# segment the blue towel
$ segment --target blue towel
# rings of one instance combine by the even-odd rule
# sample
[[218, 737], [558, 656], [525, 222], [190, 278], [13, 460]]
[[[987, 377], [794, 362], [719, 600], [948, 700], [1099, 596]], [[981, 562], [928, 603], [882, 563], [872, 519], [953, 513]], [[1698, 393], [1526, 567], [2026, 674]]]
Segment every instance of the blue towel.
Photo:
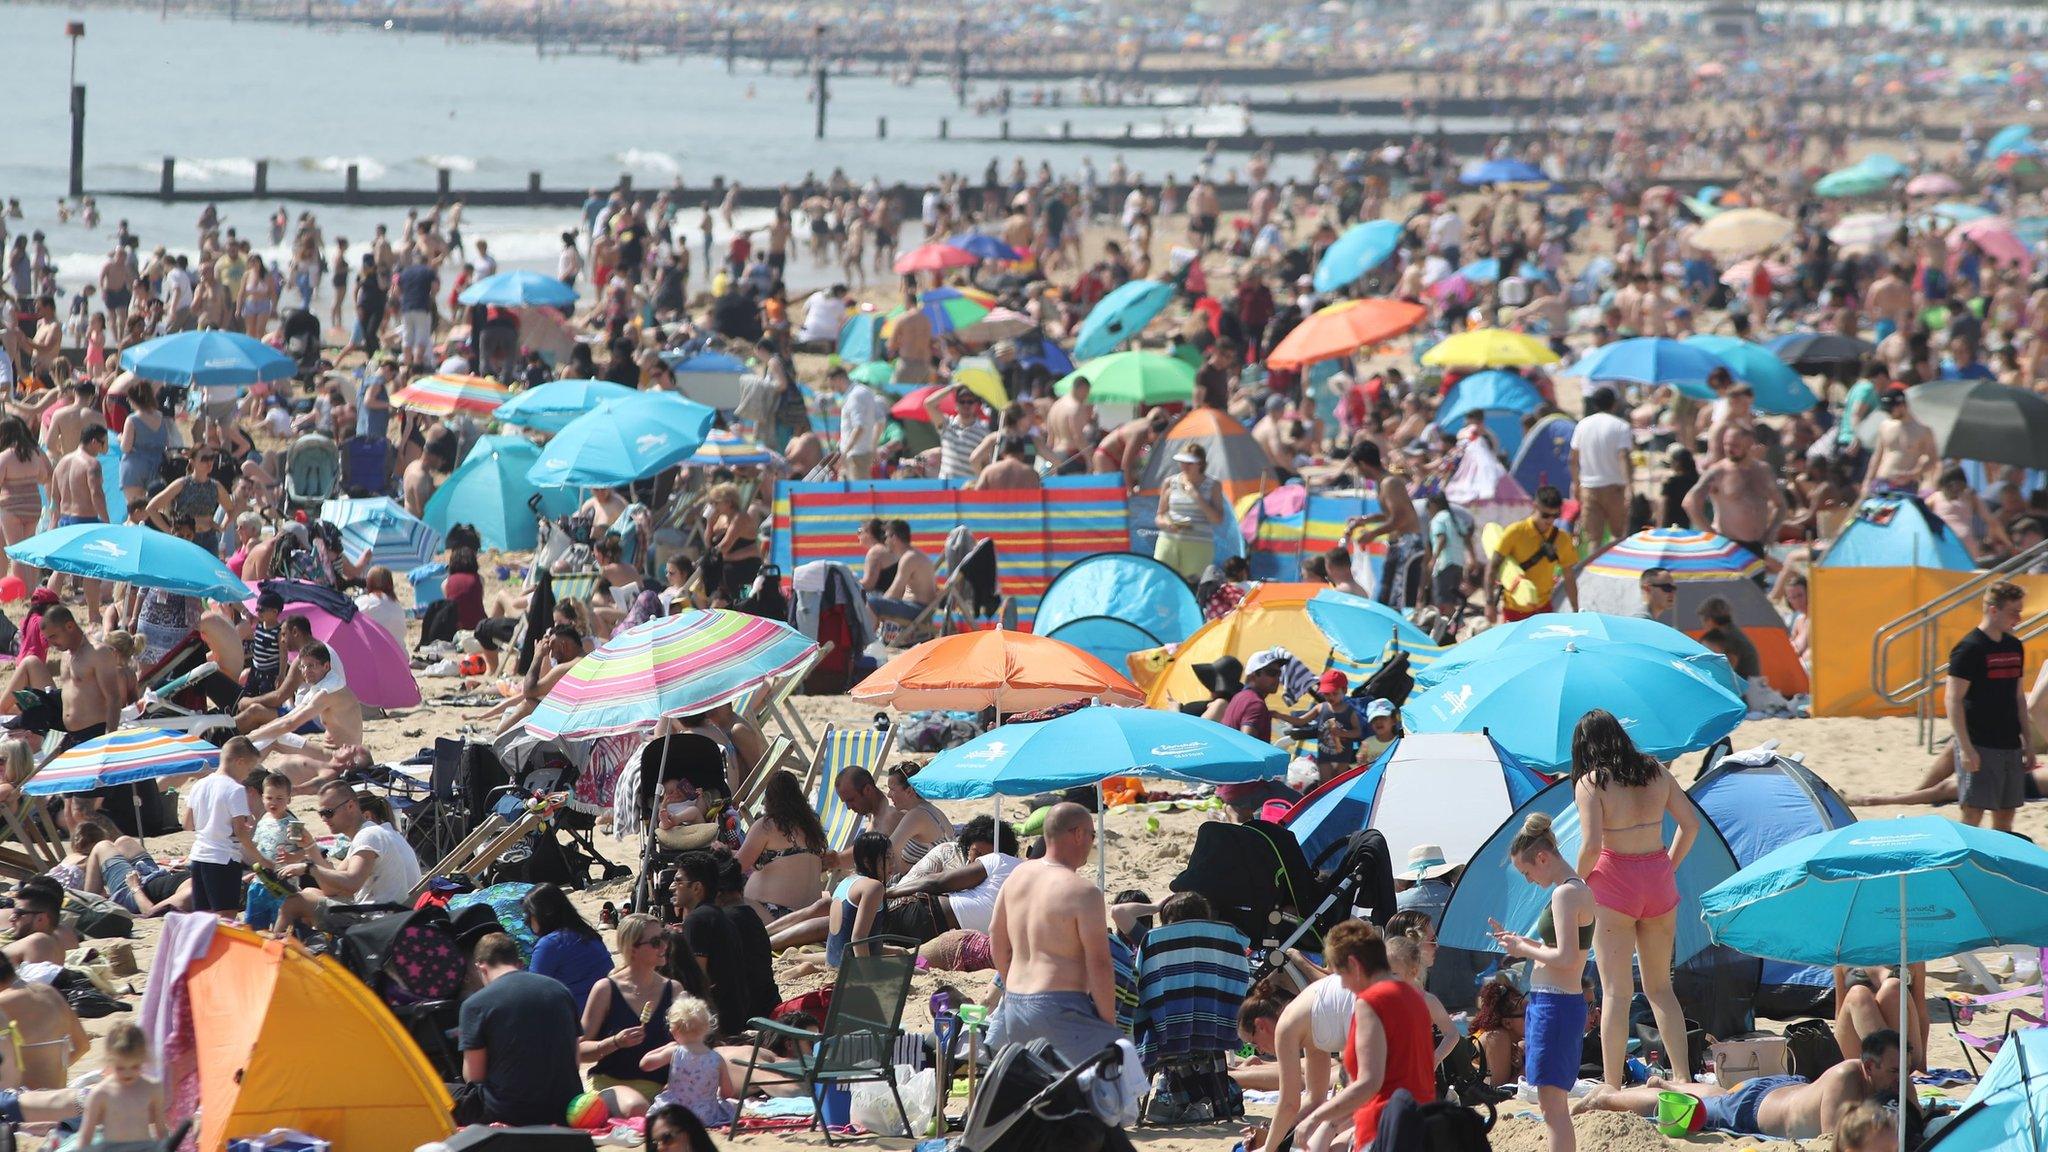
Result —
[[1167, 1060], [1222, 1054], [1237, 1048], [1236, 1014], [1250, 987], [1249, 940], [1233, 926], [1217, 921], [1186, 921], [1153, 928], [1144, 939], [1138, 962], [1139, 999], [1138, 1038], [1141, 1055], [1148, 1070]]

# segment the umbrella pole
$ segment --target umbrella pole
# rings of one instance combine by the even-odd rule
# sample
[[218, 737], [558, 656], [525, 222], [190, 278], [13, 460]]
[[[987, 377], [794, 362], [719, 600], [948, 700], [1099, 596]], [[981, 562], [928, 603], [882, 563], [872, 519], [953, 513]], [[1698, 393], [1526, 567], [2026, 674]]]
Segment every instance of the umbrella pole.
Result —
[[1897, 1152], [1906, 1152], [1907, 1111], [1911, 1105], [1909, 1076], [1910, 1062], [1907, 1037], [1912, 1031], [1911, 1023], [1913, 1015], [1910, 999], [1913, 993], [1908, 960], [1907, 877], [1902, 871], [1898, 879], [1899, 946], [1900, 950], [1898, 974], [1901, 991], [1901, 1020], [1897, 1147]]
[[1097, 787], [1097, 838], [1096, 853], [1098, 864], [1098, 887], [1106, 891], [1106, 806], [1103, 789], [1099, 781]]

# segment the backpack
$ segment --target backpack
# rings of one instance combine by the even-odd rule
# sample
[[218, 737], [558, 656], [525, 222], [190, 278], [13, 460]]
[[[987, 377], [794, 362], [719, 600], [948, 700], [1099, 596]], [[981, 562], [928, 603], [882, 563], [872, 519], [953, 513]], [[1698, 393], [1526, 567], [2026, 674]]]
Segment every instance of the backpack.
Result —
[[1492, 1103], [1486, 1104], [1487, 1114], [1484, 1118], [1470, 1107], [1442, 1100], [1419, 1104], [1407, 1089], [1399, 1089], [1390, 1097], [1381, 1114], [1375, 1140], [1372, 1145], [1376, 1152], [1492, 1152], [1488, 1134], [1496, 1115]]
[[1786, 1026], [1783, 1033], [1788, 1053], [1789, 1070], [1793, 1074], [1816, 1078], [1828, 1068], [1840, 1062], [1840, 1048], [1828, 1023], [1824, 1021], [1808, 1019], [1795, 1021]]

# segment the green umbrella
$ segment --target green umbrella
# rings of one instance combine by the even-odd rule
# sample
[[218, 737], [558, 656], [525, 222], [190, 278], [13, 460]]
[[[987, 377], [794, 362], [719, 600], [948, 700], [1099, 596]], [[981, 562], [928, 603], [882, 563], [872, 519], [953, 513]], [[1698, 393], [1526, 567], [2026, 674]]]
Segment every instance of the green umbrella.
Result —
[[849, 372], [849, 379], [874, 387], [883, 387], [893, 380], [896, 365], [894, 361], [878, 360], [860, 365]]
[[1851, 166], [1827, 174], [1814, 183], [1813, 190], [1819, 196], [1830, 198], [1849, 198], [1873, 195], [1884, 191], [1890, 187], [1893, 178], [1885, 172], [1860, 166]]
[[1076, 379], [1086, 378], [1091, 384], [1090, 400], [1099, 403], [1154, 404], [1190, 401], [1194, 394], [1196, 367], [1175, 357], [1157, 353], [1133, 351], [1116, 353], [1088, 361], [1054, 385], [1056, 394], [1066, 396]]

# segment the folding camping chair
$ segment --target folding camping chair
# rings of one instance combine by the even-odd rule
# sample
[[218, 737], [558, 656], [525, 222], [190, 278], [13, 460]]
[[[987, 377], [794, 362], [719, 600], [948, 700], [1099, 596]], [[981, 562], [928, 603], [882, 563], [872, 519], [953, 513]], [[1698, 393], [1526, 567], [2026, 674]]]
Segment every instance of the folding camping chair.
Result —
[[416, 899], [434, 878], [460, 875], [478, 877], [527, 836], [547, 824], [556, 801], [551, 800], [547, 805], [521, 804], [514, 819], [495, 810], [430, 870], [425, 871], [409, 895], [409, 899]]
[[1015, 605], [1000, 593], [999, 568], [996, 541], [991, 538], [977, 541], [956, 557], [949, 541], [948, 575], [937, 597], [906, 624], [882, 618], [879, 622], [885, 632], [894, 631], [891, 646], [906, 647], [961, 630], [972, 621], [1001, 617], [1005, 628], [1014, 628]]
[[[1982, 1055], [1988, 1064], [2013, 1032], [2048, 1025], [2048, 1018], [2021, 1007], [2003, 1008], [2006, 1014], [2003, 1028], [1998, 1036], [1982, 1037], [1963, 1031], [1979, 1011], [1999, 1011], [2001, 1006], [2015, 1000], [2043, 997], [2045, 973], [2029, 985], [1977, 995], [1951, 991], [1943, 998], [1948, 1010], [1952, 1030], [1972, 1071], [1976, 1073], [1976, 1055]], [[1998, 982], [1985, 971], [1985, 978], [1993, 988], [1999, 988]], [[2048, 949], [2041, 949], [2040, 954], [2042, 964], [2048, 964]], [[2023, 1022], [2021, 1027], [2015, 1028], [2015, 1020]], [[1981, 961], [1975, 965], [1982, 972]], [[1965, 953], [1974, 962], [1975, 956]]]
[[835, 851], [843, 851], [851, 844], [857, 817], [838, 796], [835, 783], [845, 769], [856, 766], [877, 774], [886, 762], [896, 736], [895, 726], [841, 729], [828, 725], [818, 745], [818, 749], [802, 780], [803, 789], [808, 792], [815, 778], [817, 786], [813, 806], [825, 828], [829, 847]]

